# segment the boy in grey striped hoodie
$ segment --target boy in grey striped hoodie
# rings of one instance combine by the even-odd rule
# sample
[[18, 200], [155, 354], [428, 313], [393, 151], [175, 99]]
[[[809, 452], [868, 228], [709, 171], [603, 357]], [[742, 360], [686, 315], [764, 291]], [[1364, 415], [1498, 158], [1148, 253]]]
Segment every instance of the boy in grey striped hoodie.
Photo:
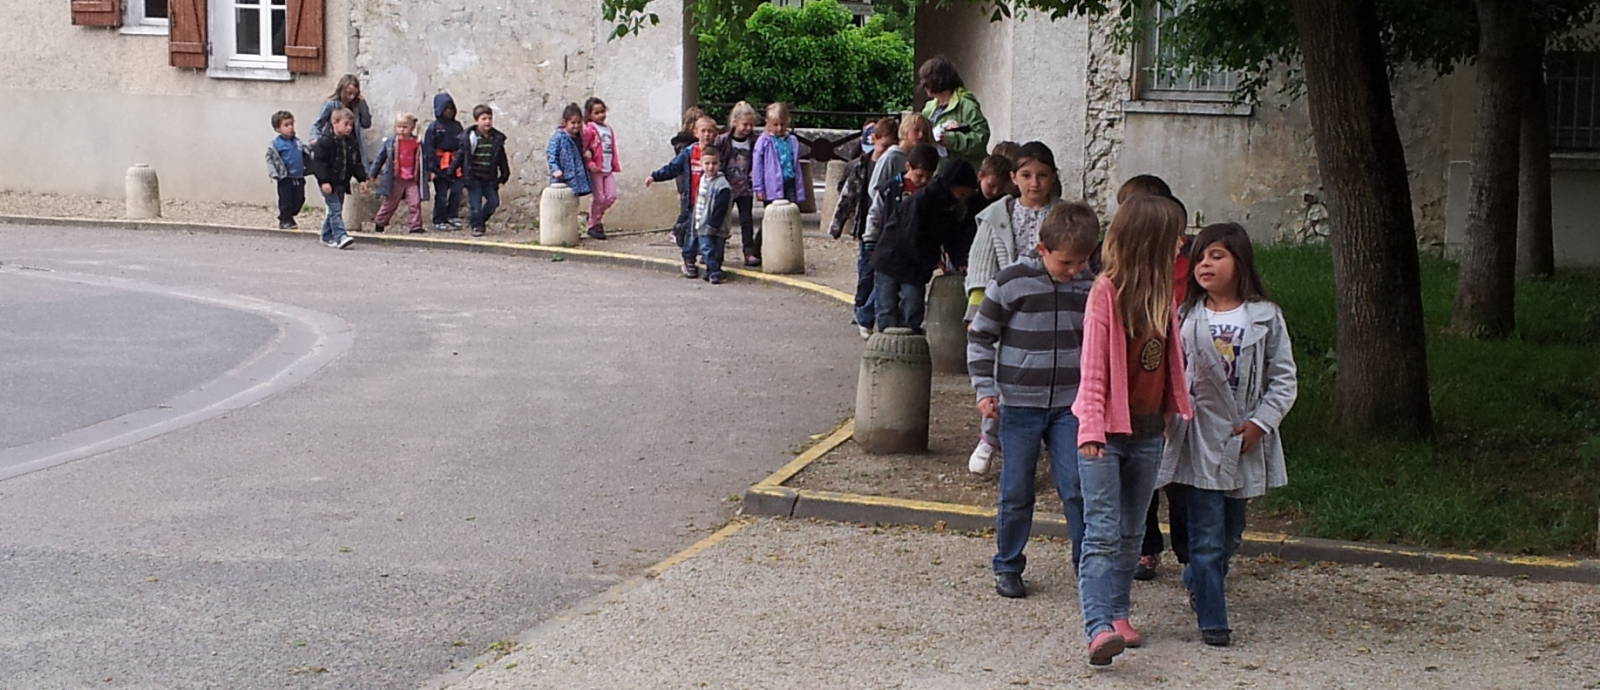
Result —
[[997, 517], [997, 552], [992, 562], [997, 593], [1012, 598], [1027, 596], [1021, 575], [1026, 562], [1023, 550], [1030, 536], [1035, 497], [1034, 476], [1042, 442], [1051, 450], [1052, 472], [1071, 534], [1073, 564], [1077, 565], [1083, 537], [1083, 506], [1077, 471], [1077, 421], [1071, 411], [1079, 381], [1079, 357], [1085, 306], [1094, 279], [1087, 262], [1099, 239], [1100, 224], [1094, 212], [1082, 202], [1055, 206], [1040, 226], [1037, 258], [1028, 256], [1002, 269], [988, 286], [968, 331], [968, 367], [982, 416], [999, 419], [1001, 447], [1005, 449]]

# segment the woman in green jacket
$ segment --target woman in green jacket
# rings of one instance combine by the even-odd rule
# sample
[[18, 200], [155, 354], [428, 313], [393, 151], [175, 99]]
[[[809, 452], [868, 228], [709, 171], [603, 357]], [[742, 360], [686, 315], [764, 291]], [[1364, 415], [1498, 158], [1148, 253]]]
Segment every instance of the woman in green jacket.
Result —
[[933, 124], [934, 140], [947, 160], [954, 158], [967, 161], [976, 169], [981, 166], [982, 160], [987, 154], [987, 146], [990, 135], [989, 125], [975, 96], [966, 89], [954, 65], [944, 55], [937, 55], [925, 61], [918, 70], [919, 85], [929, 97], [921, 113]]

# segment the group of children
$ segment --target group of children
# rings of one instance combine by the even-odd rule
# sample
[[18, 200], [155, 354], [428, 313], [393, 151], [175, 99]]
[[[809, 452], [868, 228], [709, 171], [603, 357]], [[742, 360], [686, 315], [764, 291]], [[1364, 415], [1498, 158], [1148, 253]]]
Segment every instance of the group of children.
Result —
[[1118, 207], [1102, 242], [1100, 221], [1087, 205], [1054, 198], [1054, 164], [1047, 148], [1036, 142], [1023, 145], [1011, 159], [1011, 194], [979, 211], [965, 280], [974, 305], [969, 326], [968, 364], [984, 429], [969, 469], [986, 472], [995, 448], [1003, 451], [993, 571], [998, 595], [1025, 597], [1022, 575], [1034, 504], [1034, 475], [1042, 445], [1051, 452], [1052, 473], [1067, 518], [1091, 665], [1106, 665], [1126, 648], [1142, 646], [1144, 638], [1131, 622], [1131, 593], [1147, 531], [1160, 529], [1150, 517], [1155, 489], [1166, 487], [1174, 524], [1185, 524], [1183, 578], [1204, 644], [1226, 647], [1231, 639], [1223, 581], [1242, 538], [1247, 500], [1287, 483], [1279, 425], [1296, 399], [1295, 365], [1282, 311], [1267, 299], [1246, 230], [1234, 223], [1207, 225], [1192, 240], [1185, 235], [1186, 211], [1163, 180], [1145, 174], [1127, 181], [1118, 192]]

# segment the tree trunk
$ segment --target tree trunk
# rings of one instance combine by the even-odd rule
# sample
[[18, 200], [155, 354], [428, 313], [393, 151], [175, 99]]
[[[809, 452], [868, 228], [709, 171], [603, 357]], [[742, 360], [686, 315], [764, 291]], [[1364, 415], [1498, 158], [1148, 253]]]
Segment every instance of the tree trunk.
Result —
[[1525, 75], [1517, 59], [1527, 41], [1526, 9], [1514, 0], [1476, 0], [1479, 27], [1478, 72], [1479, 103], [1472, 155], [1470, 202], [1451, 327], [1460, 334], [1476, 337], [1503, 338], [1511, 333], [1515, 325], [1514, 303], [1518, 209], [1519, 153], [1522, 124], [1522, 102], [1526, 96]]
[[1329, 240], [1333, 254], [1338, 323], [1337, 344], [1336, 411], [1340, 425], [1354, 437], [1424, 435], [1432, 430], [1418, 254], [1406, 163], [1396, 124], [1374, 0], [1291, 0], [1302, 48], [1308, 105], [1320, 170], [1335, 228]]
[[1524, 73], [1523, 83], [1529, 85], [1529, 94], [1523, 105], [1521, 120], [1516, 276], [1546, 276], [1554, 273], [1550, 146], [1546, 105], [1546, 84], [1544, 79], [1543, 40], [1537, 37], [1529, 42], [1521, 60]]

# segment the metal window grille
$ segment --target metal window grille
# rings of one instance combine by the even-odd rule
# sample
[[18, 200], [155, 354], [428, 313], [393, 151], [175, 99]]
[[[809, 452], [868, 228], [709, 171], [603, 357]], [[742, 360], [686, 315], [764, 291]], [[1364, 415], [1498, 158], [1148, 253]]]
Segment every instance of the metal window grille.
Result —
[[1237, 72], [1225, 70], [1199, 70], [1168, 67], [1176, 51], [1164, 42], [1161, 27], [1164, 22], [1182, 10], [1181, 6], [1175, 10], [1157, 2], [1153, 11], [1155, 21], [1142, 40], [1136, 53], [1138, 74], [1137, 90], [1141, 99], [1167, 100], [1230, 101], [1238, 82]]
[[1600, 92], [1600, 52], [1553, 52], [1548, 55], [1546, 80], [1550, 144], [1554, 151], [1600, 151]]

